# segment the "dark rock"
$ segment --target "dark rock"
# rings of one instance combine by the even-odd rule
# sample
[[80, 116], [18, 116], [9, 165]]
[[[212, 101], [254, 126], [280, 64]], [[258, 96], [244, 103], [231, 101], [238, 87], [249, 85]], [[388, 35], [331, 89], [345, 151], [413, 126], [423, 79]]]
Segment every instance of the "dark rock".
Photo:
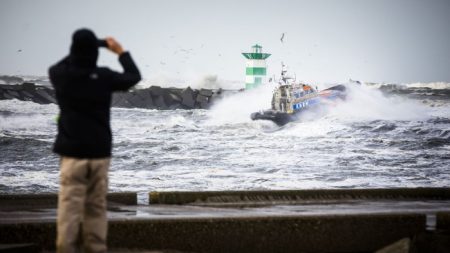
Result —
[[182, 105], [186, 106], [187, 109], [191, 109], [195, 108], [195, 101], [192, 99], [183, 99], [182, 104]]
[[151, 86], [149, 89], [152, 95], [156, 97], [159, 96], [164, 95], [164, 90], [159, 86]]
[[169, 105], [177, 103], [180, 104], [182, 100], [181, 97], [180, 98], [177, 94], [170, 92], [169, 92], [165, 94], [164, 98], [166, 103]]
[[145, 104], [144, 108], [151, 109], [155, 108], [155, 104], [153, 99], [152, 96], [147, 96], [144, 100]]
[[180, 104], [182, 103], [174, 103], [170, 105], [168, 109], [170, 110], [183, 109], [182, 105]]
[[201, 102], [200, 104], [200, 108], [203, 109], [209, 109], [211, 105], [209, 102]]
[[33, 101], [33, 95], [30, 93], [26, 91], [23, 91], [22, 94], [22, 99], [25, 101]]
[[196, 97], [196, 101], [201, 103], [202, 102], [208, 102], [209, 100], [209, 98], [207, 96], [199, 95]]
[[153, 101], [152, 92], [148, 89], [142, 89], [144, 90], [139, 90], [135, 91], [136, 95], [140, 97], [142, 100], [142, 104], [143, 102], [142, 108], [145, 108], [150, 109], [155, 108], [154, 99]]
[[197, 103], [201, 109], [208, 109], [209, 107], [209, 97], [205, 96], [199, 94], [196, 99]]
[[51, 89], [47, 88], [46, 90], [49, 95], [53, 97], [57, 97], [56, 96], [54, 89]]
[[124, 98], [125, 97], [124, 93], [120, 92], [121, 93], [117, 92], [115, 94], [114, 92], [112, 96], [112, 100], [111, 102], [112, 106], [116, 106], [120, 104]]
[[187, 88], [183, 90], [181, 94], [182, 98], [182, 103], [180, 103], [190, 109], [195, 108], [194, 91], [189, 87], [187, 87]]
[[201, 89], [199, 93], [199, 94], [203, 96], [210, 97], [213, 95], [213, 91], [208, 89]]
[[6, 92], [3, 94], [4, 98], [9, 99], [14, 99], [15, 97], [11, 95], [7, 92]]
[[20, 96], [18, 92], [13, 90], [8, 90], [7, 93], [13, 98], [20, 98]]
[[0, 85], [0, 88], [7, 90], [12, 90], [19, 91], [23, 89], [21, 85]]
[[[222, 90], [215, 91], [208, 89], [194, 90], [189, 87], [183, 90], [175, 88], [162, 88], [159, 86], [153, 86], [147, 89], [141, 89], [128, 92], [114, 93], [112, 96], [111, 106], [116, 107], [133, 108], [131, 107], [154, 109], [191, 109], [200, 108], [207, 109], [217, 100], [223, 97]], [[55, 94], [54, 90], [48, 87], [38, 86], [31, 82], [25, 82], [19, 85], [8, 85], [0, 84], [0, 99], [16, 99], [35, 102], [41, 104], [56, 103]]]
[[218, 100], [222, 99], [224, 96], [224, 92], [220, 87], [218, 90], [214, 91], [213, 95], [211, 96], [209, 101], [211, 104]]
[[124, 93], [117, 97], [117, 99], [114, 104], [115, 107], [130, 108], [134, 107], [133, 106], [133, 104], [129, 101], [130, 97], [131, 99], [132, 93]]
[[56, 103], [56, 102], [55, 98], [51, 95], [49, 94], [48, 89], [44, 88], [40, 88], [42, 89], [36, 89], [36, 94], [38, 95], [42, 98], [41, 102], [45, 104], [52, 103]]
[[127, 92], [115, 92], [117, 93], [113, 93], [112, 98], [112, 103], [111, 101], [112, 106], [117, 107], [128, 108], [132, 107], [131, 103], [130, 103], [126, 100], [129, 99], [131, 93]]
[[36, 86], [35, 83], [28, 82], [24, 82], [22, 85], [23, 89], [26, 91], [32, 92], [36, 90]]
[[191, 96], [189, 97], [193, 98], [193, 94], [194, 92], [188, 85], [188, 87], [182, 90], [181, 93], [182, 97], [184, 98], [186, 96]]
[[168, 107], [165, 102], [163, 96], [158, 96], [154, 101], [155, 104], [157, 109], [163, 110], [168, 109]]
[[141, 108], [145, 108], [146, 106], [145, 100], [143, 99], [142, 98], [142, 97], [135, 93], [132, 97], [127, 100], [134, 106], [132, 107]]
[[114, 93], [113, 95], [113, 99], [112, 104], [114, 107], [131, 108], [153, 108], [153, 101], [151, 95], [151, 93], [147, 90], [145, 91], [146, 95], [142, 94], [142, 92], [130, 92]]
[[151, 91], [148, 89], [143, 89], [139, 90], [136, 90], [129, 93], [133, 93], [139, 96], [143, 99], [145, 99], [147, 97], [152, 95]]

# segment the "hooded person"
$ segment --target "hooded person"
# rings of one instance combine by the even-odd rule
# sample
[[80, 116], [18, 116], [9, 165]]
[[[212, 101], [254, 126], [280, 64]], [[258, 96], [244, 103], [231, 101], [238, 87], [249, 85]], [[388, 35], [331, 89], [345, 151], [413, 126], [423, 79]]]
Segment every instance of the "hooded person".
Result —
[[[139, 82], [141, 78], [140, 74], [129, 52], [124, 51], [121, 45], [114, 38], [108, 38], [103, 41], [98, 39], [92, 31], [87, 29], [81, 29], [74, 32], [70, 49], [70, 54], [62, 60], [49, 68], [49, 77], [55, 91], [56, 98], [60, 111], [60, 116], [58, 122], [58, 131], [53, 149], [55, 153], [60, 154], [60, 189], [58, 199], [57, 230], [57, 252], [74, 252], [82, 245], [77, 245], [80, 224], [82, 224], [83, 247], [86, 252], [106, 252], [107, 219], [106, 214], [107, 175], [112, 152], [112, 137], [110, 125], [110, 110], [112, 93], [116, 91], [123, 91], [127, 90]], [[98, 67], [99, 46], [105, 46], [112, 52], [118, 55], [118, 59], [124, 71], [120, 73], [105, 67]]]
[[100, 42], [92, 31], [87, 29], [80, 29], [73, 34], [72, 40], [72, 44], [70, 50], [70, 63], [74, 66], [81, 68], [91, 69], [96, 67], [99, 51], [98, 47], [99, 47]]

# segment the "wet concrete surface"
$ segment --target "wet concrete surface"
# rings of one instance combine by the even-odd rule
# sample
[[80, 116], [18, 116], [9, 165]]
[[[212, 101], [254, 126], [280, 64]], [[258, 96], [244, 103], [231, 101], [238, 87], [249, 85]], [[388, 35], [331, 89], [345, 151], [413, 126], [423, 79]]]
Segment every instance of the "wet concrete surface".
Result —
[[[247, 204], [221, 207], [217, 206], [193, 205], [165, 205], [161, 204], [149, 205], [129, 205], [113, 204], [108, 207], [108, 216], [109, 220], [140, 220], [202, 218], [233, 217], [259, 217], [264, 216], [268, 217], [287, 216], [347, 215], [356, 214], [401, 214], [408, 213], [425, 214], [427, 218], [427, 229], [434, 229], [436, 225], [436, 212], [450, 212], [450, 200], [428, 200], [414, 201], [406, 200], [402, 201], [388, 200], [355, 200], [345, 201], [342, 200], [338, 201], [331, 201], [311, 202], [300, 205], [269, 205], [257, 206]], [[21, 206], [17, 208], [10, 205], [7, 206], [3, 205], [0, 208], [0, 223], [52, 222], [56, 220], [56, 207], [45, 206], [25, 207]]]
[[[246, 198], [246, 201], [195, 201], [188, 204], [159, 204], [139, 205], [109, 201], [108, 206], [109, 230], [109, 242], [112, 249], [124, 249], [111, 252], [298, 252], [372, 252], [403, 238], [411, 238], [411, 246], [426, 248], [432, 244], [449, 249], [445, 243], [449, 238], [449, 226], [450, 200], [447, 195], [438, 194], [429, 197], [407, 198], [395, 196], [371, 198], [364, 197], [352, 198], [318, 197], [301, 199], [297, 197], [293, 201], [284, 197], [274, 201], [266, 201], [270, 198]], [[54, 245], [56, 213], [56, 203], [41, 197], [41, 201], [27, 202], [28, 197], [0, 198], [0, 243], [35, 243], [44, 249], [51, 250]], [[160, 249], [173, 249], [179, 251], [169, 251]], [[129, 192], [128, 196], [134, 199]]]

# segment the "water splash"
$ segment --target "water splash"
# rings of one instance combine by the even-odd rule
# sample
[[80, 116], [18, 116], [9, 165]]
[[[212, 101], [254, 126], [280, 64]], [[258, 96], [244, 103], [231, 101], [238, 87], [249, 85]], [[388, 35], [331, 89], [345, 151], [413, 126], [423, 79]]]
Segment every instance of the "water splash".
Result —
[[328, 117], [337, 118], [348, 121], [363, 120], [421, 120], [429, 116], [429, 109], [416, 101], [401, 97], [385, 97], [382, 92], [376, 89], [363, 85], [347, 85], [348, 96], [345, 102], [339, 104], [334, 108], [330, 109]]
[[255, 89], [243, 91], [227, 97], [222, 100], [215, 105], [213, 107], [210, 111], [210, 124], [222, 124], [231, 123], [235, 124], [240, 123], [251, 123], [250, 114], [256, 111], [267, 109], [271, 107], [272, 92], [275, 87], [275, 84], [265, 84]]

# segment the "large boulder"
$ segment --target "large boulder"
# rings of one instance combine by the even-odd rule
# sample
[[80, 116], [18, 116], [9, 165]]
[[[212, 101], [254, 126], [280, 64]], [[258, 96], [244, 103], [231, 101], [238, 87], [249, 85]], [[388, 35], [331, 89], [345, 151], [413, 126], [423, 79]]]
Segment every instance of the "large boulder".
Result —
[[165, 102], [169, 105], [176, 104], [178, 103], [179, 105], [182, 101], [182, 97], [181, 99], [180, 95], [173, 91], [168, 91], [164, 96]]
[[213, 91], [209, 89], [201, 89], [199, 92], [199, 94], [203, 96], [210, 97], [213, 95]]
[[33, 92], [36, 90], [36, 86], [35, 83], [28, 82], [24, 82], [22, 85], [24, 91]]
[[138, 97], [140, 97], [142, 105], [141, 107], [144, 108], [151, 109], [155, 108], [154, 101], [152, 96], [152, 92], [148, 89], [144, 89], [142, 90], [138, 90], [134, 92]]
[[[56, 101], [53, 94], [49, 92], [49, 90], [48, 88], [44, 88], [40, 87], [42, 88], [36, 89], [35, 94], [38, 95], [34, 97], [40, 102], [37, 103], [47, 104], [52, 103], [56, 103]], [[33, 100], [33, 101], [37, 102], [34, 100]]]
[[164, 89], [159, 86], [151, 86], [149, 89], [152, 95], [156, 97], [159, 96], [164, 95], [165, 89]]
[[154, 103], [156, 107], [156, 109], [163, 110], [169, 109], [168, 108], [168, 107], [164, 100], [164, 96], [160, 95], [162, 96], [158, 96], [154, 99]]
[[129, 108], [131, 108], [135, 106], [129, 101], [133, 94], [134, 93], [126, 92], [116, 92], [118, 93], [113, 93], [112, 102], [112, 106], [116, 107]]
[[133, 107], [138, 108], [145, 108], [147, 106], [145, 100], [140, 96], [137, 93], [133, 93], [131, 97], [128, 100], [131, 104]]
[[188, 109], [192, 109], [195, 108], [195, 103], [194, 96], [195, 94], [193, 90], [189, 87], [188, 87], [181, 91], [182, 103], [180, 103]]
[[208, 109], [209, 107], [209, 97], [205, 96], [199, 94], [198, 96], [197, 94], [196, 101], [198, 106], [203, 109]]

